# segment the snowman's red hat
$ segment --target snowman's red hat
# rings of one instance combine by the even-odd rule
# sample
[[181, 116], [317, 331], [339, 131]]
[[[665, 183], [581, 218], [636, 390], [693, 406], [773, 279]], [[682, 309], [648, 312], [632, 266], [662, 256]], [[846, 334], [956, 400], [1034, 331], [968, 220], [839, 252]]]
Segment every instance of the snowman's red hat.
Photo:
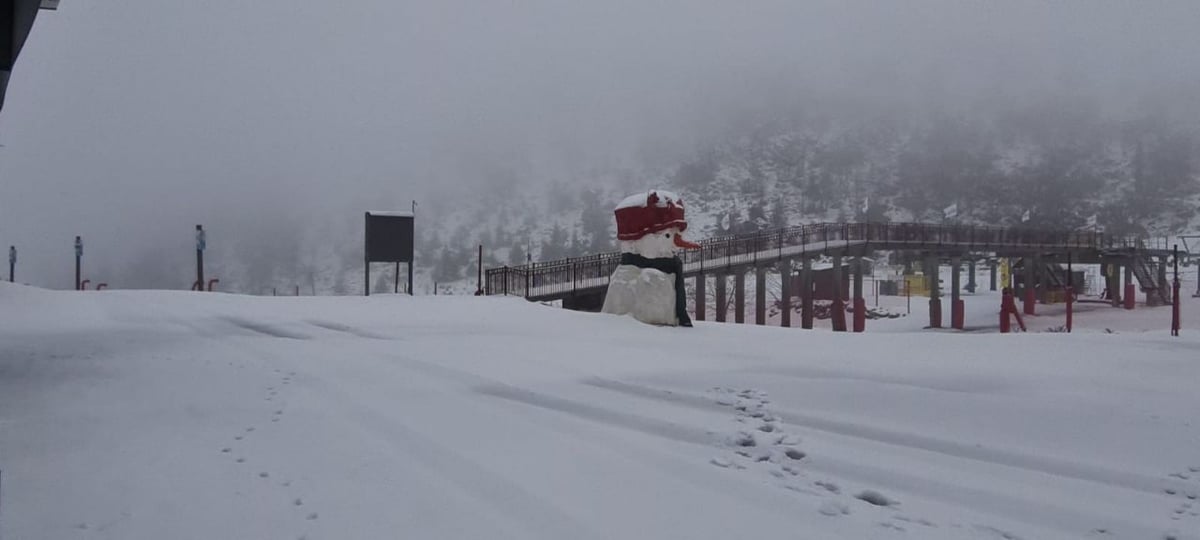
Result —
[[673, 193], [659, 190], [650, 191], [631, 196], [620, 203], [615, 210], [619, 240], [637, 240], [647, 235], [677, 227], [680, 231], [687, 230], [683, 200]]

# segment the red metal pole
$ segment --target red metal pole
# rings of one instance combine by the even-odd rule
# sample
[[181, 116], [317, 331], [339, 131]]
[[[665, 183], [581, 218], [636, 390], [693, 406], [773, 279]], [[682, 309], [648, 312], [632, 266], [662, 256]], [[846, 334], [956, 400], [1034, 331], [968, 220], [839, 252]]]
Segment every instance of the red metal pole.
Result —
[[102, 290], [108, 287], [108, 284], [106, 283], [100, 283], [96, 286], [96, 290]]
[[90, 282], [90, 280], [88, 279], [84, 279], [83, 281], [82, 279], [80, 286], [80, 290], [86, 290], [87, 286]]
[[209, 280], [208, 279], [207, 290], [212, 293], [215, 283], [219, 283], [219, 279], [214, 278]]

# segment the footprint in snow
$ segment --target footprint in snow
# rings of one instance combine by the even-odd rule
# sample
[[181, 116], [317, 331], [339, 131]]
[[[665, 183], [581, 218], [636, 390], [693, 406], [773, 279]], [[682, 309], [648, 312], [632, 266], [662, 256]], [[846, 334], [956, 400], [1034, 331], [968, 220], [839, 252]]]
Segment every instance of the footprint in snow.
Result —
[[894, 517], [894, 519], [902, 522], [919, 524], [927, 527], [936, 528], [936, 524], [926, 519], [914, 518], [907, 516], [902, 515], [898, 515]]
[[891, 499], [879, 492], [874, 490], [865, 490], [854, 496], [855, 498], [876, 506], [892, 506], [898, 503]]
[[235, 436], [234, 438], [239, 441], [244, 439], [244, 436], [242, 435], [237, 435], [239, 436]]
[[246, 433], [247, 432], [251, 432], [255, 431], [256, 428], [254, 427], [249, 427], [245, 428]]
[[298, 498], [294, 499], [293, 504], [295, 506], [302, 506], [303, 502], [301, 498]]
[[317, 520], [319, 516], [316, 512], [312, 512], [307, 515], [306, 519], [309, 520]]
[[840, 494], [840, 487], [836, 484], [832, 482], [822, 481], [816, 481], [815, 484], [816, 485], [823, 488], [832, 493], [836, 494]]
[[265, 472], [261, 472], [257, 475], [261, 478], [265, 478], [264, 479], [269, 477], [269, 473]]
[[757, 444], [753, 435], [745, 432], [739, 432], [733, 439], [734, 444], [741, 447], [755, 447]]
[[710, 464], [723, 468], [729, 468], [733, 466], [733, 462], [725, 458], [721, 457], [714, 457], [710, 459]]
[[826, 516], [835, 517], [845, 515], [849, 515], [851, 512], [850, 508], [844, 503], [837, 501], [826, 501], [818, 509], [819, 513]]
[[779, 439], [777, 440], [776, 444], [781, 445], [793, 446], [800, 444], [801, 441], [799, 437], [794, 435], [784, 435]]
[[784, 450], [784, 454], [789, 458], [795, 460], [800, 460], [806, 457], [806, 453], [803, 452], [794, 448], [788, 448]]
[[235, 461], [238, 463], [243, 463], [246, 461], [245, 458], [237, 458]]
[[224, 447], [226, 448], [222, 448], [221, 451], [223, 453], [229, 453], [231, 452], [231, 448], [229, 447]]

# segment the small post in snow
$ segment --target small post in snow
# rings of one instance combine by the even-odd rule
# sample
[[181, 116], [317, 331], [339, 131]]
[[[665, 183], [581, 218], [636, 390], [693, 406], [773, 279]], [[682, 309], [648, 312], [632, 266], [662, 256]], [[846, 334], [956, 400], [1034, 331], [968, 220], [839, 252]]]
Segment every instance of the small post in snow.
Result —
[[1067, 252], [1067, 284], [1065, 293], [1066, 309], [1066, 330], [1069, 334], [1073, 328], [1073, 306], [1074, 300], [1072, 258], [1071, 252]]
[[17, 251], [15, 246], [10, 246], [9, 255], [9, 279], [10, 283], [14, 282], [15, 266], [17, 259]]
[[480, 296], [483, 295], [483, 276], [482, 267], [483, 247], [481, 243], [478, 248], [478, 263], [477, 286], [476, 296]]
[[206, 248], [206, 234], [201, 224], [195, 225], [196, 251], [196, 268], [197, 274], [196, 283], [205, 284], [203, 265], [203, 254]]
[[1173, 247], [1173, 256], [1174, 276], [1172, 292], [1172, 336], [1179, 336], [1181, 322], [1180, 287], [1179, 271], [1178, 267], [1179, 263], [1178, 259], [1179, 255], [1178, 246], [1176, 243]]
[[80, 236], [75, 236], [75, 290], [81, 290], [81, 261], [83, 253], [83, 244]]

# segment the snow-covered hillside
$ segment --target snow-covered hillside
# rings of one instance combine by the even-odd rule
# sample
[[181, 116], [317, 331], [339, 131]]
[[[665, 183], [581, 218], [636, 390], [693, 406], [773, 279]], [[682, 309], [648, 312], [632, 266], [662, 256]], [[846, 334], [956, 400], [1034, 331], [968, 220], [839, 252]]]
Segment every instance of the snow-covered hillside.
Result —
[[[878, 538], [1200, 538], [1200, 396], [1194, 389], [1200, 370], [1200, 312], [1187, 302], [1183, 337], [1171, 338], [1160, 324], [1165, 308], [1105, 311], [1107, 334], [1081, 314], [1078, 324], [1092, 332], [1014, 335], [901, 331], [848, 334], [699, 322], [694, 329], [649, 327], [626, 318], [564, 311], [514, 299], [404, 296], [271, 298], [164, 291], [53, 292], [2, 283], [0, 291], [0, 535], [6, 538], [210, 539], [215, 538]], [[968, 297], [982, 321], [995, 297]]]

